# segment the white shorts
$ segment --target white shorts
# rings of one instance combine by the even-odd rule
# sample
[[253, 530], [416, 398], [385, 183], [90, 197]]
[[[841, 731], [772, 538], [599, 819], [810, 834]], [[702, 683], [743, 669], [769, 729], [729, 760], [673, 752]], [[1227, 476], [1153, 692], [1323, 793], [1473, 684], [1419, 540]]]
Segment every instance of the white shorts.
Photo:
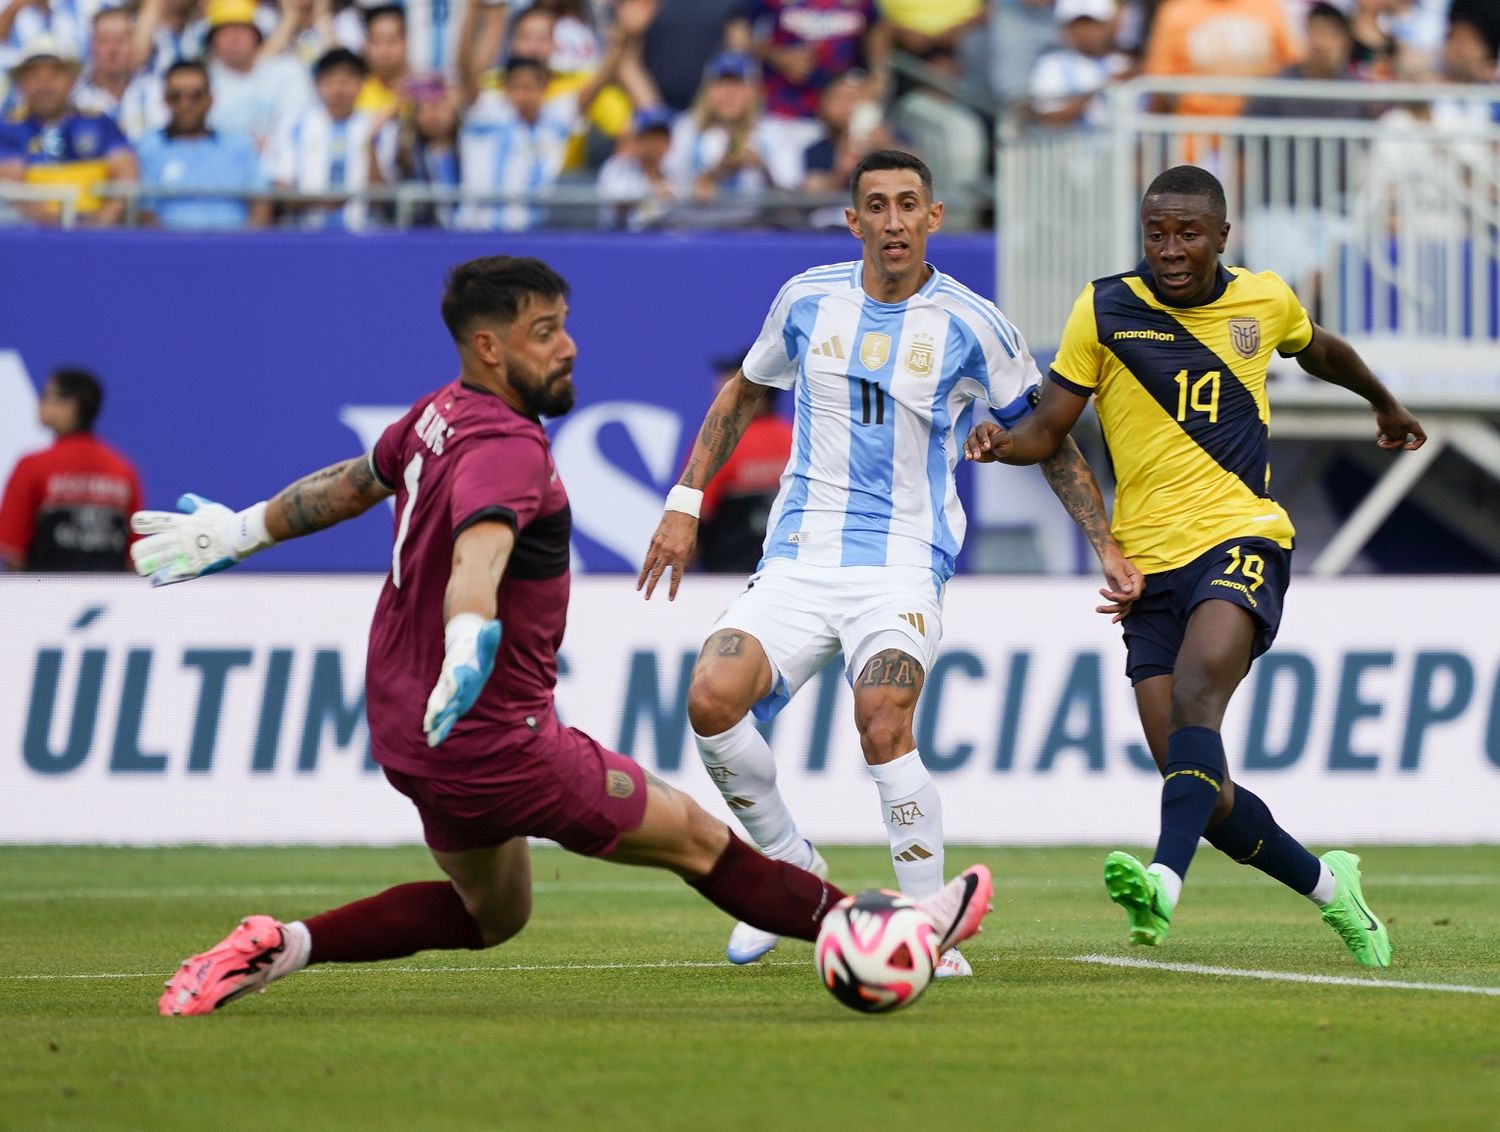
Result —
[[893, 648], [911, 655], [928, 671], [941, 638], [942, 589], [931, 570], [917, 566], [814, 566], [783, 557], [769, 559], [715, 624], [714, 633], [733, 628], [756, 638], [765, 652], [773, 669], [772, 691], [753, 706], [753, 714], [762, 721], [774, 717], [804, 683], [842, 650], [846, 677], [850, 684], [874, 655]]

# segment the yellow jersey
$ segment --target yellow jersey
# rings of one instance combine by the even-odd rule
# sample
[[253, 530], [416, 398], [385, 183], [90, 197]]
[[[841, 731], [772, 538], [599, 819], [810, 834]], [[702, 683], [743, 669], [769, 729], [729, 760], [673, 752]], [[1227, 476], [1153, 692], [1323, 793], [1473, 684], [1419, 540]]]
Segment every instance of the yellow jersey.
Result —
[[1227, 539], [1250, 536], [1269, 539], [1290, 550], [1296, 532], [1287, 513], [1270, 494], [1268, 364], [1273, 349], [1288, 357], [1307, 347], [1313, 336], [1312, 322], [1291, 288], [1274, 273], [1221, 267], [1211, 299], [1195, 307], [1174, 307], [1158, 298], [1144, 263], [1134, 271], [1090, 282], [1074, 305], [1052, 368], [1054, 381], [1083, 396], [1093, 395], [1117, 479], [1112, 529], [1122, 550], [1146, 575], [1180, 567]]

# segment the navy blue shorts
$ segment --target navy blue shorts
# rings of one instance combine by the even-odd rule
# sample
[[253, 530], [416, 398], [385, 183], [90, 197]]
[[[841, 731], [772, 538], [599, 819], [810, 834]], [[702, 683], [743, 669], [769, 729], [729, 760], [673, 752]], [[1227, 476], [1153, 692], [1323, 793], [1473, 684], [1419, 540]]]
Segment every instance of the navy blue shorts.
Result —
[[1203, 600], [1226, 600], [1247, 610], [1260, 624], [1252, 646], [1251, 661], [1268, 650], [1277, 634], [1290, 573], [1291, 552], [1268, 539], [1240, 538], [1224, 542], [1184, 566], [1146, 576], [1146, 590], [1121, 623], [1127, 651], [1126, 672], [1132, 683], [1172, 673], [1191, 613]]

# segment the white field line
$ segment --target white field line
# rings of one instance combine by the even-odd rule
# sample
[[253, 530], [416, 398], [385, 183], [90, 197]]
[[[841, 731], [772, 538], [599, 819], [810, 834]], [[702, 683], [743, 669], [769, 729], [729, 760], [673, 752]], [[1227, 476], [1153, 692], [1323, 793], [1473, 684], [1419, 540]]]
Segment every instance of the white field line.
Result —
[[[389, 964], [358, 966], [338, 964], [305, 968], [300, 974], [327, 975], [445, 974], [470, 974], [589, 971], [639, 971], [708, 968], [733, 968], [727, 960], [712, 961], [663, 961], [647, 963], [562, 964], [458, 966], [422, 966]], [[0, 981], [39, 981], [165, 979], [171, 972], [132, 972], [126, 973], [31, 974], [0, 974]], [[792, 964], [762, 961], [759, 966], [788, 966]]]
[[[0, 890], [0, 901], [41, 902], [60, 900], [122, 900], [328, 896], [377, 891], [389, 885], [389, 880], [374, 879], [364, 882], [310, 885], [207, 885], [66, 889], [49, 890], [39, 889]], [[680, 892], [685, 887], [680, 883], [536, 882], [532, 890], [539, 894], [642, 894]], [[1369, 879], [1373, 888], [1443, 886], [1466, 887], [1500, 885], [1500, 874], [1395, 874], [1385, 877], [1377, 873]], [[1092, 889], [1094, 881], [1013, 877], [995, 878], [996, 888], [1030, 889]], [[1268, 882], [1256, 873], [1242, 877], [1194, 879], [1193, 888], [1221, 888], [1262, 887]]]
[[1154, 970], [1219, 977], [1241, 978], [1294, 983], [1372, 988], [1430, 991], [1500, 997], [1500, 987], [1493, 987], [1394, 980], [1373, 977], [1329, 976], [1300, 973], [1231, 968], [1185, 963], [1175, 963], [1095, 954], [1071, 957], [1072, 962], [1125, 968]]

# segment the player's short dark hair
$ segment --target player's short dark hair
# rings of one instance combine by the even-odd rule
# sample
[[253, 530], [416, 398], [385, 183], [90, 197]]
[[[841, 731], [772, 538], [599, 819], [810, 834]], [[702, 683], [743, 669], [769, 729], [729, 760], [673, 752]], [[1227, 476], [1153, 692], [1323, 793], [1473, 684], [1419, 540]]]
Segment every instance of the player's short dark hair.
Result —
[[[198, 59], [177, 59], [166, 70], [163, 77], [163, 83], [168, 82], [174, 75], [187, 73], [199, 75], [211, 89], [211, 81], [206, 65]], [[111, 11], [120, 9], [105, 9]]]
[[386, 3], [365, 9], [363, 13], [363, 23], [367, 29], [378, 19], [390, 16], [394, 17], [400, 21], [404, 33], [407, 26], [407, 20], [404, 6], [399, 3]]
[[512, 56], [507, 59], [505, 67], [505, 76], [507, 80], [515, 75], [529, 71], [534, 71], [541, 82], [546, 83], [550, 76], [550, 67], [548, 61], [529, 56]]
[[1314, 20], [1322, 20], [1335, 23], [1345, 35], [1351, 35], [1350, 21], [1347, 15], [1337, 7], [1326, 0], [1319, 0], [1309, 6], [1305, 15], [1305, 22], [1310, 25]]
[[853, 169], [850, 184], [853, 203], [857, 207], [859, 203], [859, 187], [862, 176], [870, 172], [893, 170], [910, 170], [916, 172], [929, 199], [933, 199], [934, 191], [931, 170], [920, 158], [908, 152], [892, 149], [875, 150], [862, 158]]
[[60, 398], [73, 402], [76, 407], [77, 427], [80, 431], [90, 431], [102, 407], [103, 388], [95, 374], [88, 370], [75, 367], [60, 367], [51, 373], [50, 380]]
[[501, 256], [480, 257], [455, 266], [448, 274], [442, 304], [442, 317], [455, 342], [462, 342], [476, 320], [490, 320], [508, 324], [515, 318], [530, 295], [546, 300], [569, 297], [570, 289], [566, 280], [544, 262], [536, 258]]
[[369, 75], [369, 67], [363, 57], [345, 48], [333, 48], [319, 57], [313, 66], [312, 72], [315, 82], [336, 69], [343, 68], [352, 70], [362, 79]]
[[1169, 169], [1158, 175], [1149, 185], [1143, 197], [1143, 205], [1154, 196], [1173, 195], [1200, 197], [1206, 200], [1213, 215], [1222, 220], [1227, 217], [1227, 204], [1223, 186], [1215, 176], [1202, 168], [1190, 165], [1181, 165]]

